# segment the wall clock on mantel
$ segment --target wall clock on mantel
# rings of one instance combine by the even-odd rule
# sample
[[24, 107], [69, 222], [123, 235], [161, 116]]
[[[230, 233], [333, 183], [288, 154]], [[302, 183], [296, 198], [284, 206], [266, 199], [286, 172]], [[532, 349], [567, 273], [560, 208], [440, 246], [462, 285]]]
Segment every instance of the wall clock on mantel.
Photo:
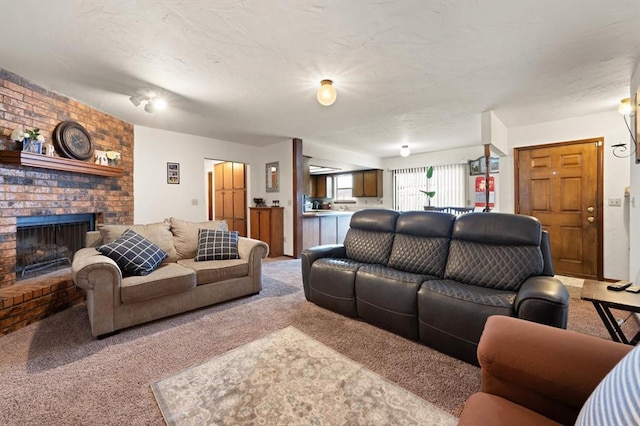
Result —
[[57, 125], [53, 133], [54, 144], [57, 151], [65, 157], [85, 161], [92, 158], [94, 150], [94, 146], [90, 136], [86, 129], [78, 123], [73, 121], [64, 121]]

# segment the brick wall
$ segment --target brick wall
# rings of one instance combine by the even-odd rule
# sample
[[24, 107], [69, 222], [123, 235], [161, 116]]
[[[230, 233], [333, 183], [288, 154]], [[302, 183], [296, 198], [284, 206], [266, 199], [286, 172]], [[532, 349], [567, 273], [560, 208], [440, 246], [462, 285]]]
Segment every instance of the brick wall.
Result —
[[15, 281], [16, 229], [17, 217], [22, 216], [88, 213], [97, 213], [97, 222], [129, 224], [133, 223], [133, 125], [94, 109], [77, 101], [45, 89], [21, 77], [0, 68], [0, 149], [16, 149], [16, 144], [8, 137], [15, 128], [40, 128], [46, 143], [52, 143], [52, 133], [56, 125], [62, 121], [73, 120], [84, 126], [90, 134], [96, 148], [102, 150], [110, 149], [121, 152], [122, 159], [118, 166], [124, 169], [123, 178], [112, 178], [76, 173], [42, 169], [17, 165], [0, 164], [0, 289], [13, 285]]

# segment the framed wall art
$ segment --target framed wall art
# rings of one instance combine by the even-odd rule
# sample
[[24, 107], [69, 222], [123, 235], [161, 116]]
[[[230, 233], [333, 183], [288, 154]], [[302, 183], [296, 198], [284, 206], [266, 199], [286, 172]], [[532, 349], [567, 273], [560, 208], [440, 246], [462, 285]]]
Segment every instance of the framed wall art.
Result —
[[175, 163], [169, 162], [167, 164], [167, 183], [170, 184], [179, 184], [180, 182], [180, 167], [179, 163]]
[[266, 163], [266, 192], [279, 192], [279, 162]]
[[[483, 156], [475, 160], [469, 161], [469, 171], [471, 176], [481, 175], [485, 175], [486, 169], [486, 164], [485, 157]], [[489, 168], [489, 173], [499, 173], [499, 157], [490, 157]]]

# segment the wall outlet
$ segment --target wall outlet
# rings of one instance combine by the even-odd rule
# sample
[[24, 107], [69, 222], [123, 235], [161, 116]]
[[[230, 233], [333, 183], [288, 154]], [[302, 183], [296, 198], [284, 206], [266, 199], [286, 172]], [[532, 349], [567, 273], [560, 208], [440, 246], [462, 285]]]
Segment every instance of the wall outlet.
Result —
[[198, 204], [198, 199], [192, 199], [191, 202], [192, 205], [197, 206]]
[[622, 204], [622, 202], [621, 198], [609, 198], [608, 201], [608, 206], [613, 206], [620, 207]]

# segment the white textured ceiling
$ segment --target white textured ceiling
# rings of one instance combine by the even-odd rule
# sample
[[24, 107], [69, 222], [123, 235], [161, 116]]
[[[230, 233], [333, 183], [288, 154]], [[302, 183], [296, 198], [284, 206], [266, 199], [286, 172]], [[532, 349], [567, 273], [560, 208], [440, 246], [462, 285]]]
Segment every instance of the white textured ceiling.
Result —
[[[628, 96], [630, 75], [640, 56], [640, 0], [460, 0], [452, 1], [402, 0], [389, 1], [217, 0], [0, 0], [0, 66], [46, 87], [132, 123], [261, 146], [295, 137], [383, 157], [396, 156], [402, 144], [409, 144], [414, 152], [425, 152], [479, 144], [481, 111], [493, 110], [508, 128], [616, 109], [618, 99]], [[171, 105], [166, 111], [148, 114], [128, 101], [138, 89], [151, 89], [164, 94]], [[332, 107], [322, 107], [314, 98], [320, 79], [333, 79], [339, 96]]]

